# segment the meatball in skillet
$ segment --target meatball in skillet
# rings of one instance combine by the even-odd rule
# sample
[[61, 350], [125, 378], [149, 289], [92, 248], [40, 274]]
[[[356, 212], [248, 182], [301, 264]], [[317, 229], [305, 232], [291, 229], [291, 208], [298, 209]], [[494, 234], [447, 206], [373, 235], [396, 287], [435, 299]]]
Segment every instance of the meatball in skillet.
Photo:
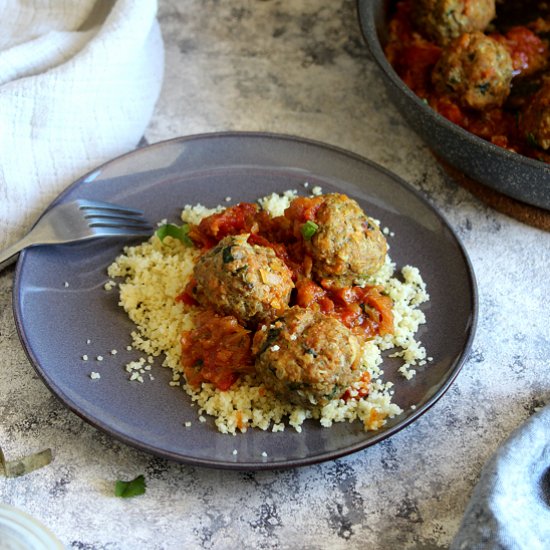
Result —
[[252, 352], [256, 354], [256, 369], [265, 386], [281, 398], [295, 404], [307, 407], [318, 405], [323, 406], [333, 399], [341, 397], [348, 387], [360, 377], [361, 346], [356, 336], [338, 320], [315, 311], [296, 306], [289, 309], [280, 317], [255, 334]]
[[513, 71], [512, 59], [507, 49], [502, 44], [480, 32], [465, 33], [451, 42], [444, 50], [432, 73], [432, 80], [437, 92], [451, 96], [459, 102], [462, 106], [478, 110], [502, 106], [509, 94]]
[[439, 45], [444, 45], [466, 32], [484, 31], [490, 22], [496, 16], [495, 0], [415, 0], [413, 10], [413, 18], [418, 29], [429, 38], [436, 41]]
[[529, 103], [520, 118], [520, 129], [524, 137], [530, 146], [546, 150], [550, 149], [550, 79], [544, 79], [542, 86]]
[[291, 292], [294, 286], [291, 272], [283, 261], [279, 259], [271, 248], [248, 244], [248, 234], [225, 237], [213, 248], [204, 254], [195, 265], [194, 272], [195, 285], [192, 292], [195, 299], [203, 306], [213, 308], [216, 312], [226, 315], [233, 315], [244, 325], [266, 321], [282, 312], [288, 305]]

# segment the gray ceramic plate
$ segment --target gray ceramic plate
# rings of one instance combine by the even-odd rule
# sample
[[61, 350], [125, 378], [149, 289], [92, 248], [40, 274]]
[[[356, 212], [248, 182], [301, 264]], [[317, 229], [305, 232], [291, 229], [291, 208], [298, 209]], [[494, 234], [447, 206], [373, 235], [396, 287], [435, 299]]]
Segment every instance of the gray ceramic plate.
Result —
[[[253, 430], [234, 437], [218, 433], [209, 417], [203, 424], [197, 420], [197, 412], [184, 392], [168, 385], [172, 373], [161, 367], [153, 369], [155, 381], [129, 382], [123, 365], [138, 355], [126, 349], [133, 326], [117, 303], [117, 291], [105, 292], [106, 269], [125, 244], [119, 241], [103, 240], [83, 244], [32, 248], [23, 252], [18, 263], [14, 291], [14, 310], [19, 334], [31, 362], [50, 390], [70, 409], [97, 428], [130, 445], [165, 458], [198, 465], [236, 469], [264, 469], [299, 466], [336, 458], [359, 450], [384, 439], [415, 420], [441, 397], [458, 374], [470, 347], [476, 323], [477, 302], [474, 277], [464, 249], [443, 218], [424, 199], [402, 180], [367, 160], [336, 148], [297, 138], [263, 134], [233, 133], [186, 137], [155, 144], [113, 160], [74, 183], [55, 202], [66, 202], [77, 198], [105, 200], [143, 209], [151, 222], [166, 218], [176, 221], [183, 205], [201, 203], [210, 206], [224, 203], [229, 195], [234, 203], [293, 188], [306, 192], [303, 183], [321, 186], [324, 192], [340, 191], [358, 200], [365, 210], [396, 233], [391, 241], [391, 255], [400, 267], [408, 263], [420, 267], [432, 298], [424, 308], [428, 321], [418, 335], [434, 359], [430, 367], [419, 369], [418, 375], [409, 383], [395, 373], [400, 364], [388, 359], [385, 365], [385, 377], [395, 382], [395, 401], [406, 411], [378, 432], [364, 433], [359, 423], [342, 423], [326, 429], [310, 421], [300, 435], [290, 427], [280, 434]], [[91, 380], [90, 371], [100, 372], [101, 379]], [[99, 354], [105, 358], [100, 363], [94, 359]], [[81, 361], [85, 353], [91, 360]]]

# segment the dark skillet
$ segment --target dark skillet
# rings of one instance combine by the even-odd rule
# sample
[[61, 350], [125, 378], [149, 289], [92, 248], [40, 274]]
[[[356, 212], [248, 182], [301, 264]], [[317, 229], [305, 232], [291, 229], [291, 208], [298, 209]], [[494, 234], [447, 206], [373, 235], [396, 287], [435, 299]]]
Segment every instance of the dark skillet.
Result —
[[[550, 165], [501, 148], [474, 135], [447, 120], [432, 109], [414, 94], [403, 82], [386, 59], [383, 50], [387, 37], [387, 13], [392, 4], [391, 0], [357, 0], [360, 26], [369, 49], [379, 67], [390, 98], [402, 115], [413, 129], [441, 159], [466, 176], [512, 198], [550, 211]], [[507, 22], [512, 20], [516, 13], [512, 10], [506, 13]]]

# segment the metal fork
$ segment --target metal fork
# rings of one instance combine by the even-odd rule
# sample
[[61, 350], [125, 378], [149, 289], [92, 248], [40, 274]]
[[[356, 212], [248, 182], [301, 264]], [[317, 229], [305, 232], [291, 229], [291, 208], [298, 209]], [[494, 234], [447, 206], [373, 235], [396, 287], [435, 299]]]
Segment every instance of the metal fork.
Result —
[[67, 243], [102, 237], [141, 236], [147, 236], [151, 235], [153, 228], [142, 216], [143, 212], [139, 210], [105, 202], [84, 200], [77, 200], [73, 202], [64, 203], [54, 206], [42, 216], [27, 235], [17, 242], [0, 252], [0, 270], [13, 263], [21, 250], [30, 246]]

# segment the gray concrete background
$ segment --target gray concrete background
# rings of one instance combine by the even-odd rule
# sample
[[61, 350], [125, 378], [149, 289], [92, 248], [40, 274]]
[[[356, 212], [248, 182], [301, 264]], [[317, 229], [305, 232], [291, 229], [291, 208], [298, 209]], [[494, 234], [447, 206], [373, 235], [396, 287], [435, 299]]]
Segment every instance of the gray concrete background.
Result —
[[[171, 463], [124, 446], [81, 421], [52, 396], [31, 368], [18, 340], [11, 311], [13, 267], [0, 275], [0, 443], [8, 460], [51, 446], [56, 457], [50, 466], [17, 479], [0, 478], [0, 501], [23, 509], [48, 525], [67, 547], [90, 550], [200, 548], [288, 548], [335, 549], [339, 548], [426, 549], [446, 548], [455, 533], [482, 465], [509, 433], [542, 404], [550, 402], [550, 331], [548, 321], [550, 235], [491, 211], [447, 178], [432, 156], [389, 103], [376, 68], [363, 45], [352, 0], [258, 0], [245, 2], [208, 0], [160, 0], [159, 18], [166, 46], [166, 71], [163, 91], [145, 137], [150, 143], [181, 135], [224, 130], [256, 130], [292, 134], [336, 145], [367, 157], [403, 177], [440, 209], [463, 241], [473, 264], [479, 284], [480, 319], [473, 347], [461, 374], [448, 393], [424, 417], [386, 441], [346, 458], [296, 470], [253, 473], [208, 470]], [[143, 497], [127, 500], [112, 497], [113, 480], [145, 474], [149, 487]]]

